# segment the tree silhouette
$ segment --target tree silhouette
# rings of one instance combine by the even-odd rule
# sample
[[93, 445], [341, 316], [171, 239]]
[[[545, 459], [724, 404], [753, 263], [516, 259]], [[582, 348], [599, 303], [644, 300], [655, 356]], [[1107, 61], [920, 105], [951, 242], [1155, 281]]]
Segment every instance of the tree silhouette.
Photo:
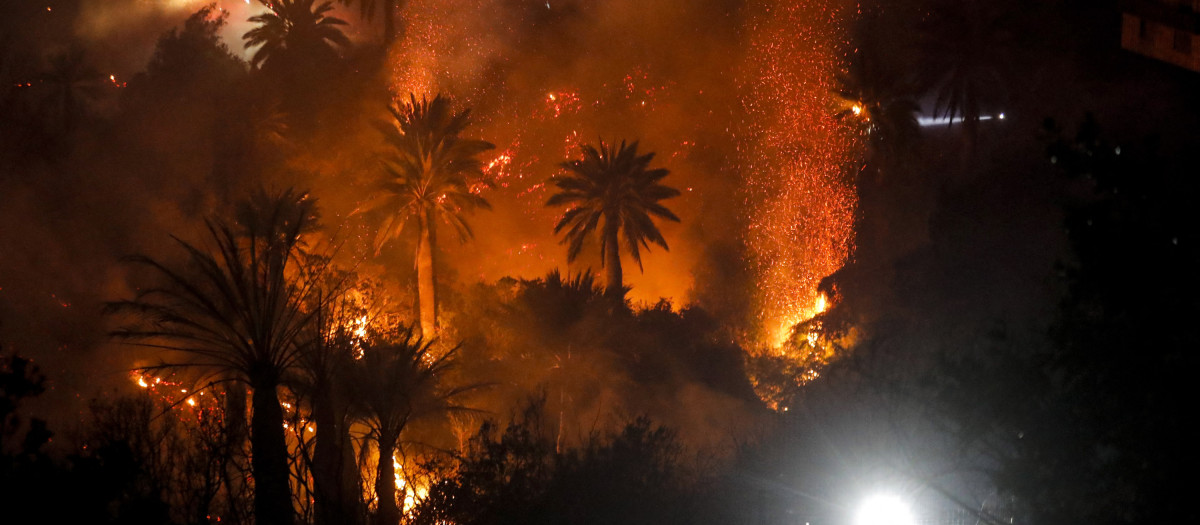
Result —
[[[32, 427], [40, 427], [44, 429], [44, 423], [37, 420], [27, 420], [20, 417], [18, 410], [25, 400], [37, 397], [45, 391], [46, 379], [36, 364], [31, 360], [14, 354], [6, 355], [0, 345], [0, 457], [9, 452], [10, 443], [26, 423], [33, 423]], [[22, 452], [31, 452], [28, 439], [18, 450]], [[35, 443], [39, 448], [41, 443]]]
[[79, 46], [74, 46], [50, 57], [48, 66], [41, 76], [41, 80], [46, 88], [45, 97], [42, 102], [44, 111], [51, 120], [57, 121], [59, 131], [66, 133], [73, 131], [86, 111], [87, 104], [99, 96], [103, 78], [100, 72], [88, 63], [85, 50]]
[[350, 47], [350, 42], [339, 26], [348, 25], [343, 19], [325, 15], [334, 8], [329, 0], [316, 4], [316, 0], [283, 0], [273, 1], [259, 0], [271, 10], [261, 15], [251, 17], [249, 21], [260, 25], [244, 34], [245, 49], [258, 48], [251, 57], [251, 65], [259, 69], [278, 60], [293, 64], [300, 60], [318, 60], [336, 57], [337, 53], [333, 46]]
[[623, 140], [617, 149], [601, 141], [599, 149], [589, 145], [582, 145], [583, 158], [562, 163], [565, 172], [550, 178], [560, 191], [547, 200], [547, 206], [570, 205], [553, 230], [556, 234], [569, 226], [561, 242], [568, 245], [568, 261], [573, 261], [579, 254], [587, 237], [595, 230], [602, 219], [604, 223], [600, 233], [600, 248], [607, 273], [606, 294], [624, 295], [618, 237], [623, 236], [630, 254], [642, 269], [640, 248], [648, 249], [651, 242], [668, 250], [667, 242], [652, 220], [652, 216], [679, 222], [679, 217], [658, 202], [679, 195], [679, 190], [658, 184], [669, 172], [665, 169], [647, 169], [655, 154], [637, 155], [637, 141], [627, 146]]
[[304, 336], [303, 347], [293, 385], [298, 397], [308, 400], [310, 418], [316, 425], [311, 463], [315, 520], [317, 524], [353, 523], [364, 514], [354, 461], [350, 432], [349, 401], [346, 387], [359, 344], [356, 321], [366, 315], [365, 308], [352, 299], [347, 283], [351, 281], [350, 276], [330, 272], [326, 283], [313, 299], [316, 316]]
[[877, 171], [882, 170], [883, 166], [896, 161], [919, 131], [917, 116], [920, 107], [914, 98], [917, 90], [914, 82], [897, 66], [881, 59], [877, 48], [867, 38], [853, 55], [847, 72], [839, 77], [838, 97], [842, 99], [844, 108], [840, 116], [857, 123], [868, 147], [868, 161], [874, 164]]
[[923, 49], [922, 75], [937, 95], [933, 115], [962, 121], [967, 154], [972, 154], [978, 139], [979, 123], [984, 111], [996, 109], [1002, 98], [1009, 47], [1009, 37], [1002, 14], [993, 4], [979, 0], [954, 0], [943, 2], [932, 10], [922, 29]]
[[361, 358], [351, 370], [349, 386], [352, 393], [354, 414], [369, 428], [368, 439], [373, 440], [379, 453], [374, 487], [378, 503], [378, 523], [382, 525], [394, 525], [399, 522], [400, 512], [396, 499], [395, 468], [393, 464], [393, 457], [404, 429], [413, 421], [434, 414], [460, 408], [451, 404], [450, 399], [474, 387], [443, 388], [440, 381], [448, 370], [453, 367], [457, 348], [440, 355], [433, 353], [433, 340], [425, 340], [408, 328], [392, 338], [364, 346]]
[[347, 5], [358, 3], [360, 8], [360, 16], [369, 21], [373, 19], [376, 12], [380, 11], [382, 15], [383, 33], [383, 41], [386, 46], [390, 46], [400, 35], [402, 31], [397, 28], [396, 21], [396, 13], [402, 10], [407, 3], [407, 0], [338, 0], [342, 3]]
[[186, 265], [170, 265], [142, 255], [132, 260], [160, 279], [160, 284], [143, 289], [134, 299], [109, 303], [106, 308], [109, 313], [130, 315], [132, 323], [111, 332], [115, 338], [174, 353], [181, 359], [162, 366], [199, 370], [212, 376], [232, 377], [252, 388], [251, 466], [255, 482], [254, 509], [257, 524], [291, 524], [293, 515], [283, 420], [277, 389], [300, 357], [298, 339], [312, 319], [313, 311], [306, 303], [323, 268], [300, 268], [299, 257], [305, 251], [304, 234], [316, 228], [317, 215], [315, 199], [289, 190], [267, 197], [264, 192], [241, 207], [238, 225], [212, 220], [206, 225], [211, 246], [206, 248], [175, 239], [186, 254]]
[[360, 209], [380, 209], [387, 215], [375, 241], [377, 251], [388, 241], [399, 236], [408, 220], [415, 219], [419, 236], [415, 258], [418, 280], [419, 309], [421, 333], [428, 338], [434, 335], [437, 325], [437, 308], [435, 278], [436, 228], [439, 219], [451, 224], [464, 242], [474, 235], [465, 218], [466, 213], [477, 208], [490, 209], [490, 204], [473, 190], [469, 176], [484, 185], [483, 163], [477, 156], [495, 146], [485, 141], [459, 137], [469, 123], [469, 110], [452, 112], [449, 100], [439, 95], [431, 101], [411, 95], [409, 103], [389, 108], [394, 121], [380, 126], [390, 149], [384, 161], [384, 172], [379, 185], [379, 195]]
[[571, 450], [557, 450], [545, 427], [542, 403], [535, 400], [503, 430], [495, 421], [486, 421], [472, 440], [456, 470], [430, 487], [429, 496], [418, 506], [411, 522], [422, 525], [445, 523], [494, 524], [507, 523], [544, 524], [673, 523], [696, 523], [689, 500], [695, 487], [682, 468], [681, 447], [674, 431], [640, 417], [609, 433], [594, 433], [585, 444]]

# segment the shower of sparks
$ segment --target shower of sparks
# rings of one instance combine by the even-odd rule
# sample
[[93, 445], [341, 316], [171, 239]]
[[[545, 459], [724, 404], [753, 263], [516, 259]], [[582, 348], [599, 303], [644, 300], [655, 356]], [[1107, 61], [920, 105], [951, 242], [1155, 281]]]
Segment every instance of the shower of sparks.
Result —
[[752, 38], [746, 77], [742, 83], [747, 132], [738, 146], [747, 183], [744, 197], [748, 216], [747, 240], [757, 281], [757, 315], [761, 324], [759, 339], [777, 347], [786, 340], [791, 327], [825, 309], [818, 291], [819, 281], [839, 269], [849, 257], [853, 243], [853, 223], [857, 201], [851, 171], [861, 147], [852, 128], [837, 119], [834, 98], [836, 75], [844, 66], [844, 28], [849, 11], [836, 0], [766, 0], [751, 23]]

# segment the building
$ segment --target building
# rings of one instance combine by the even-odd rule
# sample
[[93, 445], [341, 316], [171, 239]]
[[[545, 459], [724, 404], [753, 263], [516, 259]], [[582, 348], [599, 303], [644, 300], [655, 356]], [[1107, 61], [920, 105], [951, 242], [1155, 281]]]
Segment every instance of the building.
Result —
[[1122, 5], [1122, 45], [1124, 49], [1195, 71], [1200, 72], [1200, 0], [1123, 0]]

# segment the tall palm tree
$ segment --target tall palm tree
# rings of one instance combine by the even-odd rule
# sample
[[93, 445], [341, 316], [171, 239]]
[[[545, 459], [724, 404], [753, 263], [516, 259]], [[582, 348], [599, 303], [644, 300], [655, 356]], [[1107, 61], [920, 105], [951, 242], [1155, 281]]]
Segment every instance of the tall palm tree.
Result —
[[965, 154], [972, 154], [977, 142], [980, 119], [986, 110], [995, 110], [1002, 101], [1011, 46], [1005, 18], [999, 8], [986, 0], [948, 0], [933, 8], [922, 29], [923, 55], [922, 74], [936, 94], [934, 116], [950, 118], [952, 124], [955, 119], [961, 120], [966, 143]]
[[433, 337], [437, 324], [437, 307], [434, 270], [435, 264], [437, 221], [442, 220], [454, 228], [463, 242], [474, 235], [465, 219], [466, 213], [477, 208], [490, 209], [490, 204], [473, 190], [472, 183], [486, 184], [480, 154], [495, 147], [486, 141], [460, 137], [469, 123], [469, 109], [453, 113], [448, 99], [438, 95], [431, 101], [410, 95], [409, 103], [389, 108], [394, 121], [380, 127], [390, 148], [379, 185], [379, 195], [360, 209], [380, 209], [387, 215], [375, 241], [377, 253], [383, 244], [400, 235], [409, 219], [415, 219], [419, 237], [415, 257], [418, 280], [419, 313], [421, 332], [427, 338]]
[[678, 196], [680, 191], [658, 183], [670, 172], [665, 169], [648, 169], [655, 154], [637, 155], [637, 141], [627, 146], [623, 140], [617, 149], [601, 140], [599, 149], [589, 145], [581, 146], [584, 158], [561, 163], [565, 172], [550, 178], [560, 191], [547, 200], [547, 206], [570, 205], [553, 230], [557, 234], [569, 226], [561, 243], [568, 244], [568, 261], [573, 261], [579, 254], [585, 241], [603, 220], [603, 225], [599, 232], [602, 263], [607, 271], [606, 293], [615, 296], [624, 294], [619, 241], [622, 236], [630, 253], [641, 269], [640, 248], [649, 249], [650, 242], [669, 250], [666, 241], [652, 219], [656, 217], [679, 222], [679, 218], [658, 201]]
[[158, 277], [161, 284], [142, 290], [134, 299], [108, 303], [107, 312], [131, 316], [132, 323], [112, 332], [113, 337], [151, 348], [167, 350], [180, 360], [163, 366], [198, 369], [217, 377], [232, 377], [252, 388], [251, 467], [255, 482], [254, 513], [258, 524], [282, 525], [294, 523], [282, 410], [276, 388], [300, 358], [299, 339], [314, 315], [306, 305], [322, 268], [297, 268], [297, 254], [302, 250], [304, 233], [313, 229], [317, 218], [315, 201], [306, 195], [288, 190], [256, 204], [244, 204], [241, 225], [212, 220], [206, 223], [211, 247], [200, 246], [176, 239], [186, 255], [185, 264], [171, 265], [140, 255], [132, 260]]
[[352, 369], [349, 383], [353, 401], [353, 413], [369, 430], [368, 439], [374, 442], [379, 453], [376, 472], [375, 489], [378, 505], [378, 524], [383, 525], [394, 525], [400, 521], [400, 511], [396, 499], [395, 468], [393, 458], [402, 434], [410, 423], [421, 418], [463, 408], [452, 404], [452, 398], [475, 387], [469, 386], [446, 388], [441, 385], [441, 378], [453, 367], [457, 347], [439, 356], [434, 353], [432, 340], [424, 339], [408, 328], [392, 338], [378, 343], [364, 345], [361, 358]]
[[278, 60], [284, 62], [330, 58], [338, 55], [333, 46], [350, 47], [350, 41], [339, 26], [348, 25], [343, 19], [325, 15], [334, 7], [329, 0], [316, 5], [316, 0], [259, 0], [271, 11], [250, 18], [249, 22], [260, 24], [243, 35], [244, 47], [248, 49], [258, 47], [251, 58], [251, 66], [260, 67]]
[[383, 36], [384, 44], [389, 46], [401, 35], [396, 23], [396, 14], [406, 6], [408, 0], [340, 0], [341, 3], [348, 5], [358, 3], [360, 7], [360, 15], [368, 21], [373, 20], [376, 11], [382, 12]]

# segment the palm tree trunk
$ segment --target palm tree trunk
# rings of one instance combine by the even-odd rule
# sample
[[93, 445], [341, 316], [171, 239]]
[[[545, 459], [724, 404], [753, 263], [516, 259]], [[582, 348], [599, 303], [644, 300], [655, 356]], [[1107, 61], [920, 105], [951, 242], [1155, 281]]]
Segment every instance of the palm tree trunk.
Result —
[[618, 241], [618, 222], [605, 217], [605, 245], [604, 262], [607, 274], [605, 294], [614, 297], [623, 296], [623, 279]]
[[[231, 506], [243, 493], [243, 475], [238, 460], [243, 457], [245, 444], [247, 439], [246, 404], [246, 394], [244, 385], [240, 383], [232, 383], [226, 386], [225, 427], [226, 446], [225, 453], [225, 486], [228, 500]], [[234, 525], [240, 525], [240, 513], [230, 511], [229, 515]]]
[[342, 524], [347, 525], [356, 525], [365, 524], [366, 510], [360, 478], [360, 470], [356, 460], [352, 441], [348, 433], [350, 428], [347, 426], [343, 435], [344, 439], [342, 443], [341, 464], [342, 472], [341, 476], [344, 506], [346, 513], [343, 517]]
[[400, 512], [396, 502], [395, 468], [393, 462], [393, 458], [395, 450], [396, 436], [381, 436], [378, 443], [379, 456], [375, 484], [375, 490], [378, 502], [377, 525], [395, 525], [399, 522]]
[[342, 412], [335, 408], [336, 401], [329, 388], [318, 390], [314, 397], [313, 418], [316, 425], [316, 442], [314, 447], [312, 472], [315, 496], [314, 501], [316, 524], [321, 525], [344, 523], [350, 509], [342, 478], [343, 473], [342, 442], [347, 439], [345, 425], [340, 422], [337, 415]]
[[251, 431], [251, 467], [255, 483], [254, 500], [255, 525], [290, 525], [294, 523], [286, 445], [283, 426], [283, 415], [274, 381], [269, 383], [253, 385]]
[[434, 268], [435, 226], [432, 210], [427, 210], [420, 218], [420, 236], [417, 247], [416, 260], [418, 279], [419, 314], [421, 329], [421, 335], [428, 340], [435, 335], [437, 320], [437, 311]]

